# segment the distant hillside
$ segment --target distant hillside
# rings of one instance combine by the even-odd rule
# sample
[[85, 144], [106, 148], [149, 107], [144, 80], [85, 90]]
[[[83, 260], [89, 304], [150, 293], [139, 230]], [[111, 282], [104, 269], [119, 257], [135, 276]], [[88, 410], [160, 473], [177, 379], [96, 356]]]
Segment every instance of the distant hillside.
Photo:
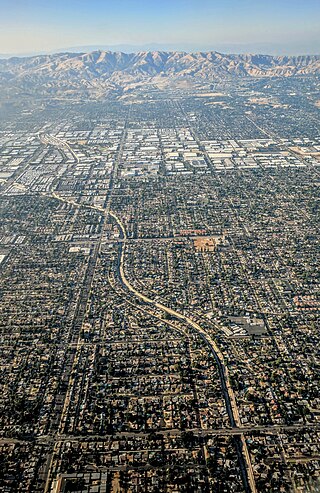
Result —
[[127, 54], [119, 52], [95, 51], [90, 53], [62, 53], [51, 55], [43, 55], [25, 58], [16, 57], [0, 60], [0, 83], [27, 90], [37, 87], [55, 90], [55, 88], [66, 89], [84, 88], [94, 90], [110, 87], [114, 84], [121, 85], [132, 81], [161, 76], [173, 79], [177, 77], [182, 78], [191, 77], [204, 80], [210, 80], [215, 78], [238, 77], [285, 77], [320, 74], [320, 55], [300, 56], [235, 55], [227, 55], [216, 52], [187, 53], [183, 52], [164, 52], [158, 51]]

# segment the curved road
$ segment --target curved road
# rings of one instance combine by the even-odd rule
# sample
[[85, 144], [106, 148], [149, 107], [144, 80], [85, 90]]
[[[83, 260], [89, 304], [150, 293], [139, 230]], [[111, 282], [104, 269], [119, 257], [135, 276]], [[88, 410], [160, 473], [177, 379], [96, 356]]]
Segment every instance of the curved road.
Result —
[[[120, 256], [119, 269], [120, 279], [130, 292], [143, 301], [187, 324], [203, 339], [213, 354], [217, 364], [223, 393], [230, 422], [232, 428], [239, 428], [242, 426], [236, 401], [230, 382], [228, 370], [224, 362], [223, 356], [215, 341], [205, 331], [201, 326], [189, 317], [178, 312], [160, 303], [155, 301], [136, 290], [127, 279], [124, 270], [124, 264], [125, 248], [128, 240], [125, 228], [122, 222], [115, 213], [110, 210], [97, 206], [88, 205], [84, 207], [96, 210], [106, 215], [110, 215], [115, 220], [118, 225], [122, 235], [122, 242], [119, 242], [120, 246]], [[246, 492], [258, 493], [256, 488], [253, 470], [249, 453], [244, 435], [240, 434], [240, 442], [237, 442], [237, 449], [240, 465], [243, 472], [243, 478]], [[84, 204], [78, 204], [67, 200], [54, 193], [51, 196], [76, 207], [80, 207]], [[49, 475], [46, 487], [48, 487]]]
[[[241, 422], [237, 405], [233, 390], [230, 383], [229, 374], [222, 354], [216, 343], [209, 334], [207, 334], [203, 328], [189, 317], [178, 312], [160, 303], [155, 301], [136, 290], [134, 286], [130, 283], [125, 274], [124, 269], [124, 263], [125, 249], [127, 241], [127, 236], [125, 228], [122, 222], [115, 213], [109, 210], [109, 215], [117, 222], [124, 240], [120, 243], [120, 260], [119, 271], [121, 280], [128, 290], [143, 301], [189, 325], [205, 342], [210, 349], [216, 361], [218, 367], [221, 384], [225, 400], [230, 423], [232, 427], [241, 427]], [[241, 446], [239, 452], [245, 462], [249, 485], [247, 484], [247, 491], [257, 493], [252, 466], [245, 438], [241, 434]]]

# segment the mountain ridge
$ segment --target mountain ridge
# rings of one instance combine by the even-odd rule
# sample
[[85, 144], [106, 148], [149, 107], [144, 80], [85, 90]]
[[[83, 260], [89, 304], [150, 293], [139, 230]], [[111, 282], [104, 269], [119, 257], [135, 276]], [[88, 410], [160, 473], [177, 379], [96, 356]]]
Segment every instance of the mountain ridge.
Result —
[[117, 52], [99, 50], [86, 53], [60, 53], [27, 57], [14, 57], [7, 59], [0, 59], [0, 84], [12, 84], [16, 87], [24, 89], [35, 87], [50, 88], [80, 88], [101, 87], [115, 84], [120, 86], [133, 81], [140, 81], [157, 77], [178, 78], [190, 78], [204, 80], [209, 80], [233, 77], [288, 77], [297, 76], [320, 75], [320, 55], [302, 55], [292, 56], [284, 55], [278, 56], [254, 54], [224, 54], [219, 52], [149, 51], [134, 53]]

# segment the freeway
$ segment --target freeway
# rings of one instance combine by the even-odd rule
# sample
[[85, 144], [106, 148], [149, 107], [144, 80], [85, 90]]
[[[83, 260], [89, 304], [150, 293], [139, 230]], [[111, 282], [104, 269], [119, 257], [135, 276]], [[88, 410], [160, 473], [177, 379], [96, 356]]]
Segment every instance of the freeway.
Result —
[[76, 163], [80, 163], [80, 160], [76, 153], [75, 153], [71, 147], [68, 142], [58, 138], [50, 134], [43, 134], [39, 133], [38, 135], [39, 139], [43, 144], [47, 145], [49, 144], [57, 147], [60, 149], [64, 149], [64, 148], [68, 149], [71, 154], [73, 157]]
[[[241, 422], [239, 412], [234, 393], [231, 385], [227, 366], [225, 365], [223, 356], [215, 341], [212, 338], [200, 325], [189, 317], [174, 310], [160, 303], [153, 300], [137, 290], [128, 280], [124, 271], [124, 266], [125, 248], [128, 240], [125, 228], [122, 222], [115, 213], [109, 210], [109, 214], [117, 223], [122, 235], [122, 241], [120, 244], [120, 259], [119, 272], [121, 280], [128, 290], [133, 293], [136, 297], [169, 315], [174, 317], [190, 327], [201, 337], [208, 347], [213, 355], [217, 364], [222, 389], [231, 426], [234, 427], [241, 427]], [[257, 492], [255, 484], [254, 475], [249, 453], [244, 435], [240, 434], [241, 444], [238, 443], [238, 452], [240, 461], [244, 460], [246, 471], [244, 475], [244, 482], [246, 487], [246, 491]], [[248, 478], [247, 482], [246, 474]]]
[[[72, 338], [71, 342], [75, 345], [75, 352], [71, 354], [69, 364], [69, 369], [66, 373], [68, 382], [63, 405], [58, 422], [58, 435], [63, 429], [67, 415], [68, 408], [72, 398], [73, 383], [78, 365], [79, 352], [82, 346], [81, 342], [81, 330], [87, 312], [88, 302], [91, 296], [93, 281], [97, 263], [101, 249], [102, 241], [106, 226], [105, 220], [108, 216], [114, 184], [118, 171], [119, 163], [122, 156], [123, 148], [126, 136], [126, 127], [125, 125], [117, 154], [114, 163], [109, 185], [109, 189], [103, 207], [84, 206], [88, 208], [97, 210], [103, 213], [103, 223], [100, 231], [98, 240], [95, 245], [89, 258], [79, 298], [77, 302], [77, 306], [72, 323]], [[51, 475], [54, 464], [54, 459], [58, 443], [55, 439], [52, 453], [48, 455], [44, 474], [45, 482], [44, 493], [48, 493], [51, 489], [52, 485], [52, 479]], [[81, 207], [83, 205], [59, 196], [56, 192], [53, 191], [49, 194], [44, 194], [75, 207]], [[51, 143], [67, 146], [74, 156], [78, 163], [78, 158], [66, 142], [62, 141], [54, 137], [49, 136]]]
[[[82, 206], [99, 211], [105, 215], [105, 217], [110, 216], [115, 220], [120, 230], [122, 236], [119, 240], [120, 249], [119, 266], [119, 273], [121, 282], [128, 290], [145, 303], [167, 314], [172, 316], [188, 326], [203, 339], [210, 351], [213, 355], [217, 364], [222, 389], [230, 422], [231, 428], [237, 429], [241, 432], [233, 435], [239, 435], [240, 441], [237, 441], [237, 450], [244, 481], [246, 492], [257, 493], [250, 456], [242, 429], [240, 417], [234, 393], [230, 383], [229, 373], [222, 354], [216, 343], [208, 333], [195, 321], [189, 317], [174, 310], [146, 296], [142, 293], [136, 290], [132, 284], [128, 281], [124, 271], [124, 264], [125, 248], [128, 240], [125, 228], [122, 222], [115, 213], [110, 210], [110, 205], [113, 189], [113, 179], [112, 185], [103, 207], [80, 204], [64, 199], [53, 192], [50, 196], [76, 207]], [[51, 460], [47, 467], [45, 492], [48, 492], [50, 483], [50, 472], [54, 454], [51, 454]], [[123, 149], [124, 138], [123, 137], [114, 168], [114, 178], [117, 173], [119, 160]], [[102, 240], [102, 235], [101, 233], [96, 252], [100, 251]], [[61, 424], [64, 413], [62, 413], [60, 423]], [[90, 291], [86, 290], [87, 298]]]
[[[219, 368], [221, 378], [230, 420], [231, 426], [241, 426], [241, 423], [238, 409], [233, 391], [231, 387], [227, 368], [225, 367], [223, 356], [215, 341], [204, 330], [200, 325], [189, 317], [178, 312], [160, 303], [153, 300], [136, 290], [134, 286], [128, 281], [124, 271], [124, 262], [125, 248], [121, 248], [120, 265], [120, 275], [124, 285], [139, 298], [146, 303], [152, 305], [161, 311], [163, 311], [185, 323], [191, 327], [197, 332], [210, 348], [214, 355]], [[128, 241], [125, 229], [120, 219], [111, 211], [109, 211], [110, 216], [115, 219], [122, 233], [122, 245], [126, 245], [127, 240]]]

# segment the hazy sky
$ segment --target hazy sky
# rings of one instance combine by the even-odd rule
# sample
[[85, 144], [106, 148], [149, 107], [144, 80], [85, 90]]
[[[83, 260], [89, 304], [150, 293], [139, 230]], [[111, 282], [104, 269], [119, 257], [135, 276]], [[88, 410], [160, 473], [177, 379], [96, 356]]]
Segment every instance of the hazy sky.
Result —
[[245, 51], [307, 53], [320, 53], [320, 0], [148, 0], [0, 0], [0, 53], [17, 53], [51, 51], [70, 47], [90, 45], [101, 46], [125, 44], [140, 45], [155, 43], [172, 46], [178, 49], [217, 49], [221, 51]]

